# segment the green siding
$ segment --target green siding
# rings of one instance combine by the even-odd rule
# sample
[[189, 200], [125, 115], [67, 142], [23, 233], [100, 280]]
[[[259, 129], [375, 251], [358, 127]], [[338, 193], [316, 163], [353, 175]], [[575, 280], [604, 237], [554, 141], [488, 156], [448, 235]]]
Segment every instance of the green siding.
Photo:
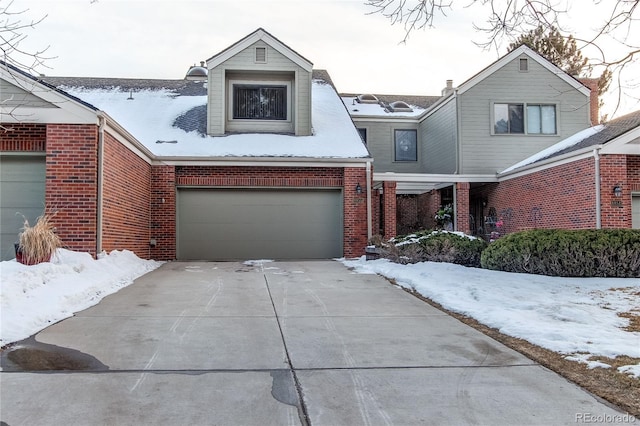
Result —
[[456, 153], [457, 133], [456, 110], [456, 98], [452, 97], [436, 111], [420, 123], [420, 132], [422, 136], [423, 148], [422, 163], [424, 167], [423, 172], [428, 173], [441, 174], [454, 173], [456, 169]]

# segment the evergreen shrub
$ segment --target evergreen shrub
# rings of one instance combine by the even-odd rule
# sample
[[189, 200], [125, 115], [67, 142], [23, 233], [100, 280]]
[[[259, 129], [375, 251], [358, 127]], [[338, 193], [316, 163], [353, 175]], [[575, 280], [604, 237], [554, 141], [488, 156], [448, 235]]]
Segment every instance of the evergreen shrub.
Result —
[[509, 234], [491, 243], [481, 255], [481, 266], [487, 269], [565, 277], [619, 277], [623, 278], [640, 277], [640, 230], [626, 229], [578, 230], [560, 230], [538, 229]]

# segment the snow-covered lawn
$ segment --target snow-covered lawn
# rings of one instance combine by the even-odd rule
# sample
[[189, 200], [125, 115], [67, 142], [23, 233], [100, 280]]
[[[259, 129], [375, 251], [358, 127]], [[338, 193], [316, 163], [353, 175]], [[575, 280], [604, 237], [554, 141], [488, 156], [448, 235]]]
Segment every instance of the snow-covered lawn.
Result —
[[[630, 313], [640, 317], [640, 279], [600, 278], [564, 278], [493, 271], [446, 263], [424, 262], [414, 264], [402, 265], [382, 259], [367, 262], [364, 257], [357, 260], [342, 260], [344, 264], [359, 273], [374, 273], [393, 279], [402, 287], [409, 288], [438, 303], [448, 310], [469, 316], [490, 327], [498, 329], [503, 334], [524, 339], [532, 343], [564, 355], [569, 359], [589, 363], [590, 367], [608, 367], [608, 365], [588, 360], [590, 356], [614, 357], [623, 355], [640, 359], [640, 332], [624, 331], [630, 320], [619, 315]], [[620, 371], [640, 378], [640, 364], [620, 367]]]
[[25, 266], [13, 260], [0, 262], [0, 346], [26, 338], [54, 323], [71, 316], [76, 312], [83, 310], [98, 303], [101, 299], [132, 283], [134, 279], [160, 266], [161, 262], [142, 260], [130, 251], [114, 251], [109, 254], [103, 254], [96, 260], [86, 253], [80, 253], [62, 249], [58, 249], [51, 262], [30, 266]]

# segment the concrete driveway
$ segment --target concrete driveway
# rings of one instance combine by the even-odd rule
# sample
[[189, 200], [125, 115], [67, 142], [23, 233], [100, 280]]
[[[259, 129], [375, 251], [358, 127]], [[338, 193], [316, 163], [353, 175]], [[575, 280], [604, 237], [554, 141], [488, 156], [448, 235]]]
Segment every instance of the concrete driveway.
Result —
[[[35, 340], [24, 342], [22, 356], [3, 354], [3, 371], [0, 377], [0, 420], [10, 425], [378, 425], [451, 424], [510, 425], [575, 424], [587, 419], [615, 423], [623, 414], [565, 379], [395, 287], [379, 276], [354, 274], [334, 260], [309, 262], [276, 262], [253, 266], [240, 263], [168, 263], [93, 307], [38, 333]], [[38, 358], [50, 358], [75, 370], [38, 372]]]

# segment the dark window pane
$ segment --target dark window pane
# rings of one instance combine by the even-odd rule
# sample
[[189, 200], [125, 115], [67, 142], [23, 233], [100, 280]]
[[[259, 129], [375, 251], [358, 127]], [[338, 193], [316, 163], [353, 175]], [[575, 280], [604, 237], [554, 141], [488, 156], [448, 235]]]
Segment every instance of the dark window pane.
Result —
[[233, 119], [287, 120], [286, 86], [267, 86], [245, 85], [233, 85]]
[[522, 104], [509, 104], [509, 125], [510, 129], [509, 133], [524, 133], [524, 109]]
[[366, 146], [367, 140], [367, 129], [365, 128], [359, 128], [357, 129], [360, 135], [362, 140], [365, 144]]
[[395, 130], [395, 161], [417, 161], [417, 130]]

